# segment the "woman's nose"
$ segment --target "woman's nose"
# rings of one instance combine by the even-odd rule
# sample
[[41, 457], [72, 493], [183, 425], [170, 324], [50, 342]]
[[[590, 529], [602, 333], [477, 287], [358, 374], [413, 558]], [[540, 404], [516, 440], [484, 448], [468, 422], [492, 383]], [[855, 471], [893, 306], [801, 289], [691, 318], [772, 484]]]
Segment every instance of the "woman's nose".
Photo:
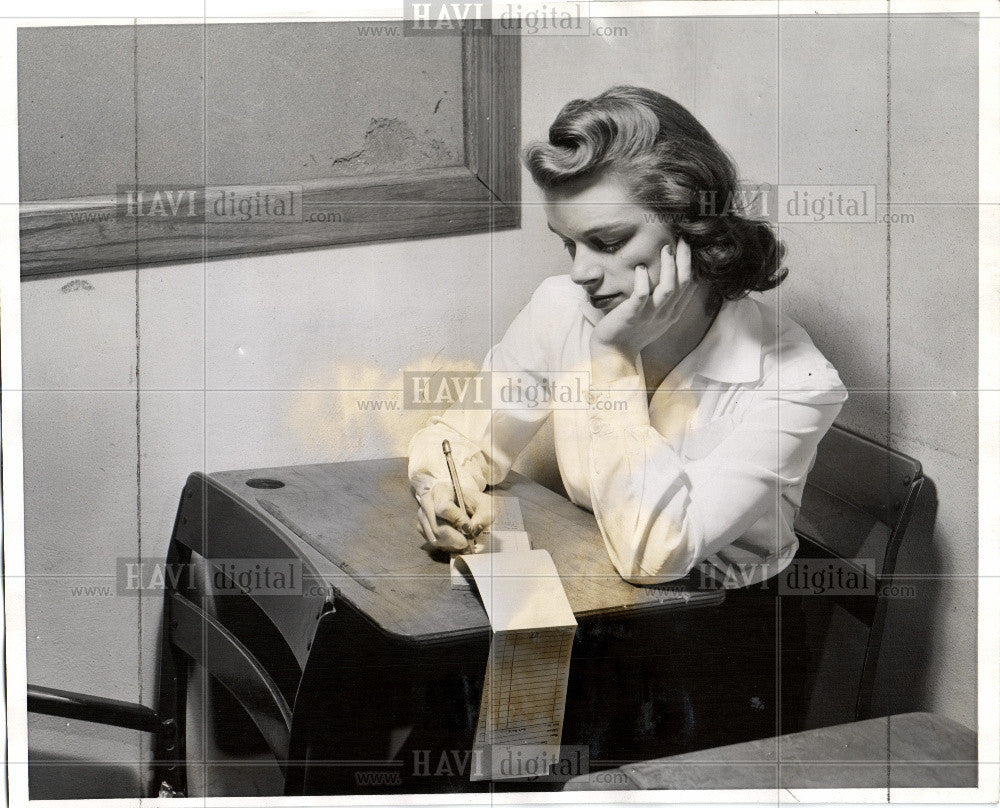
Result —
[[582, 286], [595, 287], [599, 285], [604, 273], [599, 261], [593, 256], [588, 255], [580, 251], [575, 258], [572, 265], [570, 274], [571, 280]]

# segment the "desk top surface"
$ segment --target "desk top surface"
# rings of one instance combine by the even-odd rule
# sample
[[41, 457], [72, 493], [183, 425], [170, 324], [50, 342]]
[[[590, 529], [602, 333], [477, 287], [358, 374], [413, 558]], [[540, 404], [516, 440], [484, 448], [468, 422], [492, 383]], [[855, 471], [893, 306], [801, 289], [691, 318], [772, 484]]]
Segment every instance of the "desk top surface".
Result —
[[[414, 642], [434, 642], [485, 632], [490, 624], [476, 592], [451, 589], [448, 557], [432, 557], [425, 549], [417, 529], [416, 504], [410, 491], [405, 458], [385, 459], [220, 472], [207, 475], [294, 545], [353, 606], [386, 632]], [[624, 582], [612, 566], [593, 515], [524, 476], [513, 473], [495, 492], [518, 496], [533, 548], [549, 550], [576, 616], [633, 611], [661, 611], [720, 603], [725, 597], [720, 590], [700, 590], [694, 577], [658, 586], [638, 587]]]

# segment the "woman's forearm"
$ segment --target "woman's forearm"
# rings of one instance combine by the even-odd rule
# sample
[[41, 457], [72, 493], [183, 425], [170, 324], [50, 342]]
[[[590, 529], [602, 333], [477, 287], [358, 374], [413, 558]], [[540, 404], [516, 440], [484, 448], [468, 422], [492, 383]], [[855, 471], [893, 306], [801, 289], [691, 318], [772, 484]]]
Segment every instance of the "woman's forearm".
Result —
[[592, 339], [590, 344], [591, 352], [591, 386], [598, 389], [604, 388], [619, 380], [638, 375], [638, 370], [635, 356], [630, 356], [622, 349], [616, 346], [608, 345]]

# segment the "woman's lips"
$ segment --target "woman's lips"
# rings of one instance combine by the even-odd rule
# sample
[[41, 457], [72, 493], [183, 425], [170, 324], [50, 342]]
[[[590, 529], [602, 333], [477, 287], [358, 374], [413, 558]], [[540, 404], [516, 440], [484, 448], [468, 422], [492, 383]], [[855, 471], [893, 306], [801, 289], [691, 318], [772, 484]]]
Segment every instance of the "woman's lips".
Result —
[[620, 293], [618, 294], [599, 296], [590, 296], [590, 301], [592, 306], [599, 309], [607, 308], [608, 306], [613, 304], [622, 297]]

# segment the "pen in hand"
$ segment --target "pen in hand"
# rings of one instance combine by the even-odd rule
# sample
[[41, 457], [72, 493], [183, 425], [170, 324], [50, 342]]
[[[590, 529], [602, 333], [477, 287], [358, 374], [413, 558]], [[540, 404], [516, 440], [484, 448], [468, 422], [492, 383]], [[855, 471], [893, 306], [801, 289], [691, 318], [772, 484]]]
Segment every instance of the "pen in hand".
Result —
[[464, 514], [469, 514], [458, 478], [457, 470], [454, 462], [449, 441], [446, 439], [442, 441], [442, 447], [454, 492], [456, 501], [459, 507]]
[[[446, 439], [442, 441], [442, 447], [454, 492], [456, 502], [462, 513], [466, 515], [471, 516], [466, 504], [454, 462], [449, 441]], [[468, 538], [472, 539], [467, 526], [461, 528]]]

